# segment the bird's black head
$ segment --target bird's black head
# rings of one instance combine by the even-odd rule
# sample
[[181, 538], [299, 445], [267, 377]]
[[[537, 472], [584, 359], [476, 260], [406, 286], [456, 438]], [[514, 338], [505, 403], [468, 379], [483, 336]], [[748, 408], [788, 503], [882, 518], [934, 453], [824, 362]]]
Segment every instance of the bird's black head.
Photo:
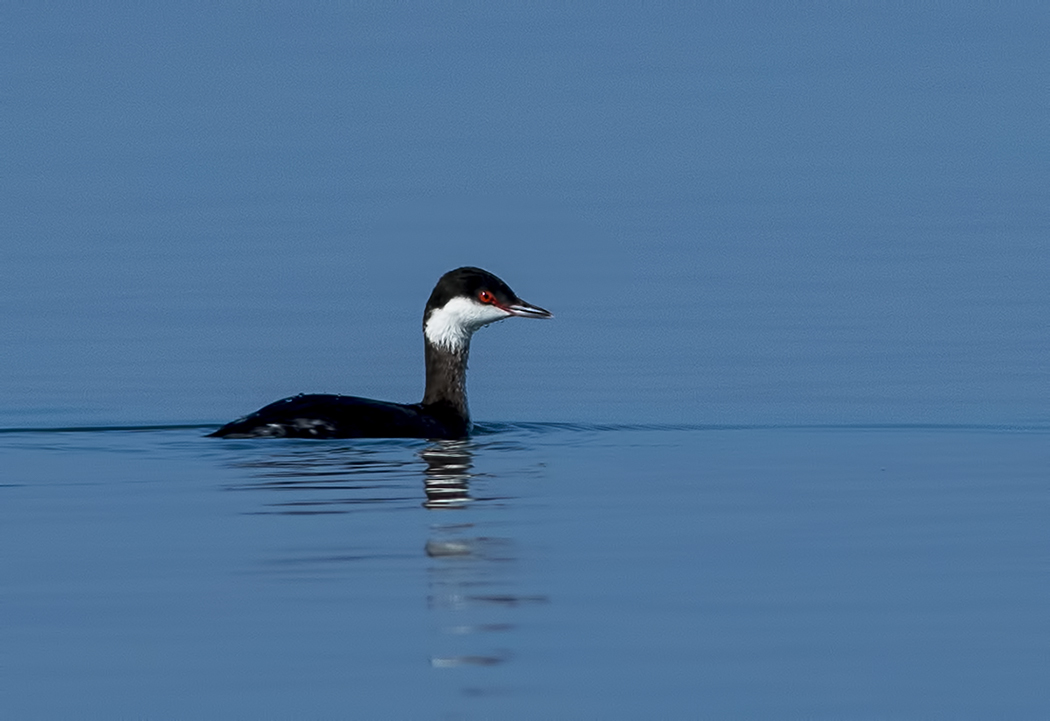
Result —
[[424, 330], [428, 341], [453, 350], [466, 347], [473, 332], [490, 323], [512, 317], [551, 318], [552, 314], [519, 298], [507, 284], [495, 275], [476, 267], [462, 267], [449, 272], [441, 277], [428, 300], [424, 316]]
[[485, 291], [504, 305], [511, 305], [517, 298], [509, 286], [498, 277], [484, 270], [473, 267], [461, 267], [446, 273], [439, 279], [427, 303], [427, 310], [444, 307], [450, 299], [460, 296], [473, 299], [479, 298], [481, 293]]

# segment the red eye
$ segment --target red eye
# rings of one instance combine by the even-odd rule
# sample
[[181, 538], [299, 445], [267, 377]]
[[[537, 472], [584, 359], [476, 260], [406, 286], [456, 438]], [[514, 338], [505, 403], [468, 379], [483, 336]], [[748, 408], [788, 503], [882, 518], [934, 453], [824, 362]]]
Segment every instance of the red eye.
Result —
[[495, 302], [495, 299], [492, 293], [486, 290], [483, 290], [478, 293], [478, 298], [481, 303], [491, 304]]

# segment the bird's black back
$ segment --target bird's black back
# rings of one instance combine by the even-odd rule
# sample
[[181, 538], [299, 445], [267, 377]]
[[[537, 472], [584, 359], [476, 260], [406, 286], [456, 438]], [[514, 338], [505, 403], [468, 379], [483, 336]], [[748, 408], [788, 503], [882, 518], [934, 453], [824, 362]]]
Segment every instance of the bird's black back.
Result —
[[213, 437], [247, 438], [252, 437], [327, 438], [362, 438], [366, 437], [405, 438], [460, 438], [466, 436], [469, 430], [468, 422], [453, 409], [441, 405], [399, 404], [349, 396], [321, 394], [307, 394], [286, 398], [268, 405], [249, 415], [225, 425], [209, 435]]

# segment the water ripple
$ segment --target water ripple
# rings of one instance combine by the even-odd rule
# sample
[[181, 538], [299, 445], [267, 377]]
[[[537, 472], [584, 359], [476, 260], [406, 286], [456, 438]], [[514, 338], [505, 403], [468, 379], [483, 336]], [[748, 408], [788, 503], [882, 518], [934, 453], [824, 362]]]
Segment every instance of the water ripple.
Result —
[[[486, 437], [513, 432], [537, 434], [547, 434], [559, 432], [582, 433], [635, 431], [745, 431], [768, 430], [856, 430], [860, 431], [883, 430], [932, 430], [998, 432], [1050, 432], [1050, 422], [1022, 423], [930, 423], [900, 422], [872, 423], [745, 423], [730, 424], [708, 423], [595, 423], [573, 422], [511, 422], [475, 422], [474, 437]], [[39, 427], [1, 427], [0, 434], [44, 434], [67, 433], [136, 432], [187, 430], [213, 431], [221, 425], [214, 423], [161, 424]], [[422, 439], [237, 439], [236, 442], [299, 443], [314, 445], [320, 443], [345, 443], [349, 441], [364, 441], [376, 444], [395, 444], [418, 443]], [[231, 443], [219, 440], [215, 443]]]

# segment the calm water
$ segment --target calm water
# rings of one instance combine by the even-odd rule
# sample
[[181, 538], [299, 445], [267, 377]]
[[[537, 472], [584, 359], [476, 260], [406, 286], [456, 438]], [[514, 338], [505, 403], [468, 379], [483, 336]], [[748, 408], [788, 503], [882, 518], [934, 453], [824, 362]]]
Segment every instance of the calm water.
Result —
[[[619, 8], [530, 4], [516, 8], [441, 6], [98, 8], [17, 7], [4, 10], [0, 155], [0, 717], [203, 717], [1042, 718], [1050, 717], [1050, 536], [1045, 532], [1050, 494], [1050, 134], [1050, 12], [1041, 7]], [[501, 323], [475, 338], [469, 393], [482, 432], [468, 442], [221, 442], [200, 437], [213, 426], [294, 392], [339, 392], [412, 402], [422, 394], [421, 309], [438, 275], [466, 263], [490, 269], [556, 319]]]
[[1046, 478], [1050, 432], [951, 430], [594, 428], [541, 425], [499, 427], [466, 443], [388, 442], [213, 442], [192, 431], [4, 434], [5, 464], [20, 470], [1, 491], [4, 706], [11, 717], [136, 716], [654, 717], [1038, 718], [1048, 706]]

